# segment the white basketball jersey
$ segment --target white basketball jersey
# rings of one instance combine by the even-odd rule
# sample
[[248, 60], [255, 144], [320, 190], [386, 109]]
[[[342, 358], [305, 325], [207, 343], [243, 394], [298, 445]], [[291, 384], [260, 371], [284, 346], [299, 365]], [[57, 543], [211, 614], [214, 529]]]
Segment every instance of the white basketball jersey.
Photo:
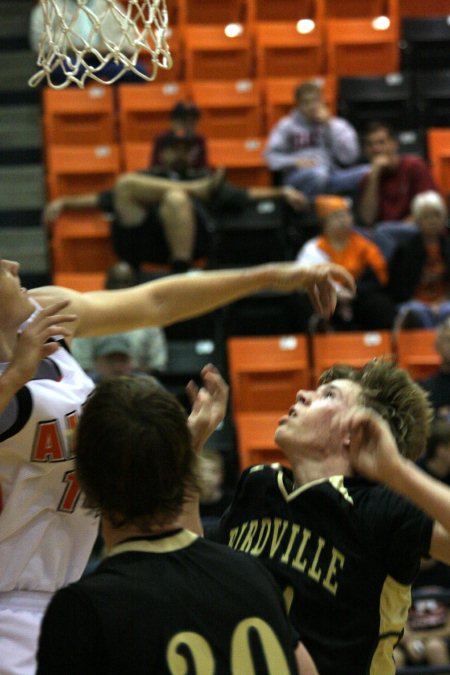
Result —
[[0, 488], [1, 492], [0, 531], [0, 591], [21, 590], [52, 591], [79, 578], [84, 569], [98, 531], [98, 519], [83, 507], [83, 499], [76, 480], [69, 433], [76, 426], [82, 406], [94, 385], [65, 347], [61, 346], [49, 359], [59, 375], [58, 379], [43, 378], [32, 380], [16, 394], [19, 412], [14, 426], [0, 436]]

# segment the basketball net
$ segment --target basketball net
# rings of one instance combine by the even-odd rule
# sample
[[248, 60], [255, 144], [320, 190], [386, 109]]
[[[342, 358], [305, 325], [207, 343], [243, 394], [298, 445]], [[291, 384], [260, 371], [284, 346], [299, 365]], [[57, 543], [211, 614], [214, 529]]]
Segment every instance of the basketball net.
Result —
[[[78, 0], [40, 0], [44, 26], [40, 43], [37, 63], [39, 70], [29, 79], [29, 85], [35, 87], [46, 78], [49, 86], [57, 90], [75, 84], [83, 88], [88, 77], [103, 84], [112, 84], [130, 70], [145, 81], [153, 81], [159, 68], [171, 69], [172, 59], [166, 39], [168, 34], [168, 14], [165, 0]], [[140, 53], [146, 53], [151, 56], [144, 61], [149, 70], [145, 73], [136, 67]], [[109, 62], [123, 66], [106, 77], [102, 72]], [[52, 81], [52, 74], [57, 69], [67, 78], [62, 83], [56, 84]]]

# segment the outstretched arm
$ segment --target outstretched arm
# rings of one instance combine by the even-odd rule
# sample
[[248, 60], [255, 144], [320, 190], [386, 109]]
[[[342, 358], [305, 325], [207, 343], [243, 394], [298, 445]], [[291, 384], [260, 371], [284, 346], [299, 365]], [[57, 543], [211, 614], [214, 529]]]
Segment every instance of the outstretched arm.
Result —
[[435, 520], [429, 553], [432, 557], [450, 565], [450, 489], [441, 482], [429, 476], [409, 460], [400, 455], [388, 424], [374, 411], [364, 408], [356, 408], [341, 422], [347, 426], [350, 437], [350, 459], [355, 470], [371, 479], [384, 484], [413, 502], [433, 519]]
[[243, 269], [205, 272], [194, 275], [175, 275], [122, 290], [81, 293], [58, 287], [50, 287], [32, 290], [32, 294], [41, 305], [45, 306], [58, 299], [71, 299], [69, 309], [79, 317], [74, 334], [81, 336], [109, 334], [151, 325], [164, 326], [206, 313], [231, 302], [262, 290], [273, 290], [283, 292], [302, 290], [308, 293], [316, 312], [328, 318], [334, 311], [336, 304], [336, 292], [333, 282], [337, 281], [353, 294], [356, 286], [351, 275], [341, 266], [329, 263], [308, 268], [300, 268], [294, 263], [272, 263]]
[[98, 193], [86, 193], [79, 195], [70, 195], [57, 198], [48, 203], [44, 209], [43, 218], [44, 224], [48, 225], [55, 221], [63, 211], [67, 209], [80, 210], [98, 208]]

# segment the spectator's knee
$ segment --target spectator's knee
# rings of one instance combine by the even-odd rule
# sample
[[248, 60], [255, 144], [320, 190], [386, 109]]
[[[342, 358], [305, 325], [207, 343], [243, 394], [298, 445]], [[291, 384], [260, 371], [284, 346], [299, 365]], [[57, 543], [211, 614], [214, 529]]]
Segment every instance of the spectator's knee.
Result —
[[176, 209], [176, 210], [185, 208], [191, 206], [191, 199], [187, 193], [181, 189], [176, 188], [172, 189], [168, 189], [165, 193], [161, 201], [161, 206], [167, 208]]

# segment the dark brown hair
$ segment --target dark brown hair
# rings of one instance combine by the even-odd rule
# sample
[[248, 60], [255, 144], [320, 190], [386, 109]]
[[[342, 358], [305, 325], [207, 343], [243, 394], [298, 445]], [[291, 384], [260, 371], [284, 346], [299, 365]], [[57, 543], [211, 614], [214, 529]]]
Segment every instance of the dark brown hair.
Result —
[[197, 458], [193, 450], [185, 411], [176, 398], [165, 390], [151, 377], [121, 377], [106, 380], [100, 383], [85, 405], [77, 430], [75, 446], [77, 476], [86, 496], [86, 505], [107, 515], [115, 527], [131, 522], [142, 529], [148, 529], [152, 523], [162, 524], [176, 517], [183, 506], [185, 486], [198, 487]]

